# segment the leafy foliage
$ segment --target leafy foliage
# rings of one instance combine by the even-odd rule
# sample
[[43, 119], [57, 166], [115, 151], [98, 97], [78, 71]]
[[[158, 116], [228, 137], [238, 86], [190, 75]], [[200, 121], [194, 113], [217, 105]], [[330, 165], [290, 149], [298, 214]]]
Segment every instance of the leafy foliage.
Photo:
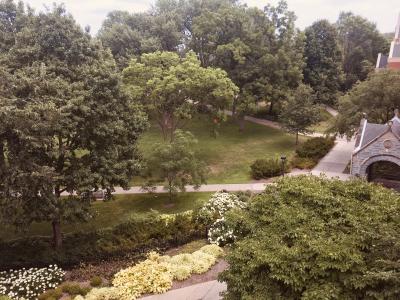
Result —
[[6, 242], [0, 242], [0, 265], [2, 269], [38, 266], [45, 266], [56, 263], [64, 267], [76, 266], [82, 262], [94, 263], [120, 256], [128, 255], [133, 260], [141, 259], [145, 252], [157, 249], [166, 249], [184, 244], [200, 237], [205, 238], [205, 227], [196, 222], [192, 214], [188, 213], [177, 214], [167, 220], [156, 213], [151, 213], [147, 215], [133, 215], [131, 219], [113, 227], [89, 232], [81, 232], [65, 235], [64, 242], [64, 247], [58, 250], [53, 249], [50, 239], [42, 237], [34, 237]]
[[257, 180], [265, 178], [269, 178], [277, 176], [282, 175], [282, 171], [284, 172], [288, 171], [288, 166], [286, 165], [283, 167], [286, 169], [282, 170], [282, 168], [283, 168], [281, 160], [278, 158], [270, 158], [268, 159], [257, 159], [251, 166], [250, 165], [252, 178], [256, 179]]
[[361, 16], [355, 15], [351, 12], [342, 12], [340, 15], [336, 25], [338, 31], [340, 48], [343, 55], [343, 70], [346, 76], [344, 85], [344, 89], [347, 90], [351, 88], [357, 81], [362, 81], [366, 79], [368, 75], [374, 68], [378, 54], [381, 53], [388, 53], [389, 49], [389, 44], [385, 37], [377, 30], [376, 24], [369, 21]]
[[298, 134], [308, 134], [313, 132], [309, 127], [315, 124], [319, 121], [319, 115], [320, 111], [319, 107], [315, 103], [315, 97], [312, 89], [308, 86], [301, 84], [287, 100], [284, 105], [282, 111], [280, 115], [280, 120], [284, 128], [288, 131], [296, 134], [296, 146], [298, 143]]
[[194, 185], [195, 188], [199, 188], [204, 183], [206, 179], [207, 168], [204, 162], [200, 160], [197, 156], [193, 146], [197, 144], [197, 141], [191, 133], [177, 130], [172, 141], [156, 145], [153, 152], [148, 160], [148, 171], [153, 171], [148, 175], [152, 176], [151, 181], [147, 183], [147, 188], [152, 187], [153, 181], [157, 182], [161, 181], [166, 182], [165, 187], [170, 193], [170, 197], [179, 190], [185, 191], [185, 185]]
[[342, 66], [342, 56], [339, 45], [338, 34], [336, 28], [326, 20], [321, 20], [314, 23], [304, 31], [306, 36], [304, 53], [306, 61], [306, 65], [304, 69], [304, 82], [312, 87], [315, 93], [317, 102], [320, 103], [331, 104], [335, 104], [340, 90], [343, 79]]
[[400, 92], [400, 72], [393, 70], [387, 70], [381, 72], [371, 73], [366, 80], [357, 84], [344, 96], [339, 100], [339, 115], [336, 121], [337, 130], [342, 134], [346, 134], [350, 136], [354, 135], [356, 131], [359, 127], [360, 121], [363, 117], [363, 113], [367, 113], [367, 119], [371, 122], [382, 124], [388, 122], [393, 116], [394, 109], [400, 107], [400, 100], [398, 96]]
[[[139, 173], [142, 164], [135, 144], [139, 135], [146, 127], [147, 119], [139, 105], [133, 103], [121, 88], [121, 79], [111, 54], [86, 32], [80, 28], [62, 6], [54, 6], [51, 10], [37, 14], [25, 13], [26, 21], [13, 32], [14, 43], [9, 50], [0, 53], [0, 61], [6, 70], [10, 84], [5, 86], [6, 97], [0, 97], [0, 210], [1, 222], [6, 222], [23, 229], [33, 222], [51, 222], [54, 232], [54, 244], [61, 247], [61, 222], [83, 221], [88, 218], [91, 192], [100, 188], [105, 190], [108, 199], [115, 185], [126, 187], [133, 176]], [[67, 201], [61, 198], [62, 192], [78, 194]], [[8, 18], [0, 14], [1, 19]]]
[[331, 137], [326, 138], [320, 137], [317, 137], [309, 139], [305, 142], [296, 150], [296, 154], [301, 158], [309, 158], [313, 159], [318, 160], [325, 156], [335, 144], [335, 139]]
[[147, 110], [156, 120], [162, 131], [165, 140], [172, 140], [175, 130], [182, 127], [183, 123], [191, 118], [202, 108], [207, 111], [215, 118], [220, 118], [223, 112], [235, 95], [237, 88], [227, 76], [226, 72], [220, 69], [202, 67], [194, 52], [187, 53], [185, 57], [180, 58], [178, 54], [171, 52], [159, 52], [144, 54], [138, 59], [132, 59], [129, 65], [123, 72], [125, 87], [128, 92], [133, 98], [142, 103]]
[[398, 299], [400, 294], [398, 287], [400, 282], [398, 262], [400, 257], [399, 236], [399, 220], [400, 198], [398, 194], [390, 190], [359, 180], [345, 182], [310, 176], [282, 178], [276, 185], [268, 186], [265, 192], [250, 201], [248, 209], [237, 212], [228, 220], [233, 228], [239, 228], [235, 234], [239, 237], [226, 257], [230, 268], [222, 273], [220, 279], [227, 282], [228, 290], [225, 299]]

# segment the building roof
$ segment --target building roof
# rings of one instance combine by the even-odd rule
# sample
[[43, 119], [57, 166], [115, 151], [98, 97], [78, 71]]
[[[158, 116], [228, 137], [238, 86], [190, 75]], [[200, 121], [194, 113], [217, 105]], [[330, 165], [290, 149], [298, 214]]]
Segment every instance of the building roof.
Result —
[[365, 147], [373, 141], [389, 131], [392, 131], [396, 136], [400, 138], [400, 116], [396, 115], [389, 124], [378, 124], [370, 123], [365, 119], [362, 121], [360, 129], [359, 134], [357, 135], [355, 147], [355, 152], [357, 152]]

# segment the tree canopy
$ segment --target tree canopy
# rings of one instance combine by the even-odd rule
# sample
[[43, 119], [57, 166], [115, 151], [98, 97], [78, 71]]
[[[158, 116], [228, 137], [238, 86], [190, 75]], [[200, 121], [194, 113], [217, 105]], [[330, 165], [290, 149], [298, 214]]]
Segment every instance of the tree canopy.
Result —
[[379, 53], [388, 53], [389, 49], [389, 43], [385, 37], [378, 31], [375, 24], [362, 17], [349, 12], [342, 12], [336, 24], [339, 36], [339, 42], [343, 56], [343, 69], [346, 76], [344, 85], [344, 89], [347, 90], [351, 88], [356, 82], [365, 80], [370, 72], [374, 69], [376, 63], [377, 57]]
[[351, 137], [358, 129], [361, 120], [366, 113], [368, 121], [375, 123], [382, 124], [386, 123], [393, 118], [393, 114], [394, 110], [400, 107], [400, 71], [387, 70], [375, 73], [371, 73], [366, 80], [355, 85], [347, 94], [340, 98], [339, 103], [339, 114], [336, 123], [337, 130], [341, 134], [346, 134]]
[[314, 23], [305, 30], [306, 41], [305, 39], [305, 58], [306, 64], [304, 70], [304, 82], [312, 87], [315, 92], [317, 102], [331, 105], [336, 103], [343, 79], [342, 68], [342, 55], [339, 46], [338, 36], [336, 28], [326, 20], [322, 20]]
[[315, 124], [319, 121], [320, 107], [315, 104], [315, 97], [312, 89], [308, 86], [301, 84], [283, 105], [282, 113], [280, 115], [280, 120], [284, 128], [289, 132], [296, 134], [296, 146], [298, 143], [298, 137], [299, 133], [304, 134], [312, 133], [311, 126]]
[[135, 99], [144, 105], [147, 110], [156, 120], [162, 131], [164, 139], [172, 139], [176, 129], [181, 128], [184, 123], [195, 115], [201, 109], [210, 113], [214, 119], [220, 117], [231, 102], [237, 92], [237, 88], [227, 76], [226, 72], [220, 69], [211, 67], [205, 68], [201, 66], [199, 61], [194, 53], [190, 52], [183, 58], [173, 52], [156, 52], [148, 54], [144, 54], [138, 59], [133, 59], [123, 72], [124, 82], [127, 92]]
[[346, 182], [309, 176], [281, 178], [276, 185], [269, 185], [265, 192], [251, 199], [246, 209], [228, 214], [228, 225], [235, 229], [234, 233], [238, 238], [226, 256], [230, 267], [219, 278], [228, 284], [225, 299], [371, 299], [396, 299], [400, 297], [399, 285], [400, 277], [398, 262], [400, 258], [400, 246], [398, 242], [400, 231], [399, 215], [400, 207], [400, 197], [396, 192], [358, 179]]
[[[63, 221], [84, 220], [89, 217], [88, 209], [92, 190], [105, 189], [109, 198], [115, 185], [127, 187], [131, 178], [138, 173], [141, 165], [135, 142], [147, 123], [147, 118], [138, 104], [134, 104], [121, 88], [121, 79], [111, 54], [79, 27], [62, 6], [55, 6], [50, 10], [38, 14], [24, 13], [22, 6], [13, 6], [14, 14], [27, 21], [16, 30], [6, 31], [11, 37], [6, 50], [1, 48], [0, 57], [2, 67], [0, 71], [7, 75], [7, 84], [0, 84], [0, 163], [2, 171], [0, 175], [0, 220], [24, 228], [33, 222], [47, 221], [52, 222], [56, 247], [61, 245], [61, 230], [60, 225]], [[71, 195], [68, 201], [60, 196], [64, 192]], [[9, 19], [6, 15], [0, 14], [3, 23]], [[78, 196], [71, 196], [74, 191]]]

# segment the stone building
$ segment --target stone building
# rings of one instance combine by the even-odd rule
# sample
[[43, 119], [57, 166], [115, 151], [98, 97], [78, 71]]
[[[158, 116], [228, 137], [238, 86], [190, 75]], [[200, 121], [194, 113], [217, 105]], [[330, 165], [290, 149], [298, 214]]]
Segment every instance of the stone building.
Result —
[[[400, 118], [399, 111], [395, 110], [395, 117], [386, 125], [369, 123], [365, 117], [361, 122], [360, 128], [356, 138], [355, 148], [352, 154], [351, 161], [351, 174], [354, 176], [365, 177], [369, 179], [370, 171], [371, 166], [375, 163], [382, 162], [387, 162], [392, 163], [400, 167]], [[399, 168], [395, 167], [395, 172], [399, 172]], [[392, 174], [396, 175], [400, 176], [400, 174]]]
[[400, 70], [400, 16], [399, 14], [398, 20], [395, 31], [395, 35], [393, 40], [391, 44], [389, 55], [385, 55], [381, 53], [378, 56], [376, 67], [377, 70], [390, 69]]

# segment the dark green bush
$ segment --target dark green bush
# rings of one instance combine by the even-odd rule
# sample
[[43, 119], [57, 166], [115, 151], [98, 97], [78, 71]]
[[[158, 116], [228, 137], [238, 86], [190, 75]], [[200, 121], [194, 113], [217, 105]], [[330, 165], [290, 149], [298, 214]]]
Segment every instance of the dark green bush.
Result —
[[312, 169], [318, 162], [319, 161], [311, 158], [303, 158], [296, 156], [294, 156], [291, 161], [291, 165], [293, 168], [297, 168], [303, 170], [305, 169], [308, 170]]
[[35, 237], [6, 242], [0, 242], [0, 269], [6, 270], [24, 267], [43, 267], [52, 264], [57, 264], [65, 268], [77, 265], [82, 262], [95, 263], [103, 260], [126, 255], [133, 259], [142, 257], [151, 250], [166, 249], [184, 244], [198, 238], [204, 237], [205, 230], [193, 220], [192, 215], [178, 215], [171, 221], [166, 224], [164, 220], [160, 219], [157, 213], [152, 213], [145, 216], [137, 216], [126, 222], [111, 228], [89, 232], [81, 232], [65, 235], [62, 248], [57, 251], [53, 249], [51, 238]]
[[63, 293], [66, 293], [70, 295], [71, 296], [75, 296], [79, 295], [84, 296], [89, 292], [91, 288], [87, 287], [82, 287], [80, 284], [76, 283], [64, 283], [61, 287]]
[[102, 285], [103, 281], [103, 279], [99, 276], [96, 276], [92, 277], [90, 281], [90, 285], [93, 287], [98, 287]]
[[[282, 164], [280, 159], [276, 158], [271, 158], [269, 159], [259, 159], [255, 161], [254, 162], [250, 167], [251, 169], [251, 177], [257, 180], [264, 178], [269, 178], [281, 175], [282, 173]], [[287, 171], [287, 167], [285, 164], [285, 171]]]
[[315, 159], [317, 160], [325, 156], [330, 150], [334, 145], [335, 141], [335, 138], [327, 137], [329, 138], [319, 137], [315, 137], [317, 138], [312, 138], [308, 140], [299, 146], [299, 147], [296, 151], [297, 156], [301, 158], [306, 158]]
[[38, 296], [38, 299], [41, 300], [46, 300], [59, 299], [63, 296], [63, 292], [61, 288], [59, 287], [54, 289], [46, 291], [46, 292]]
[[362, 180], [342, 181], [310, 176], [295, 176], [279, 180], [276, 185], [269, 185], [265, 192], [252, 198], [246, 210], [236, 210], [226, 216], [227, 224], [232, 228], [237, 239], [228, 252], [226, 258], [230, 267], [220, 275], [219, 279], [227, 283], [228, 289], [224, 299], [228, 300], [247, 299], [297, 299], [312, 300], [317, 299], [400, 299], [400, 242], [400, 198], [398, 193]]

